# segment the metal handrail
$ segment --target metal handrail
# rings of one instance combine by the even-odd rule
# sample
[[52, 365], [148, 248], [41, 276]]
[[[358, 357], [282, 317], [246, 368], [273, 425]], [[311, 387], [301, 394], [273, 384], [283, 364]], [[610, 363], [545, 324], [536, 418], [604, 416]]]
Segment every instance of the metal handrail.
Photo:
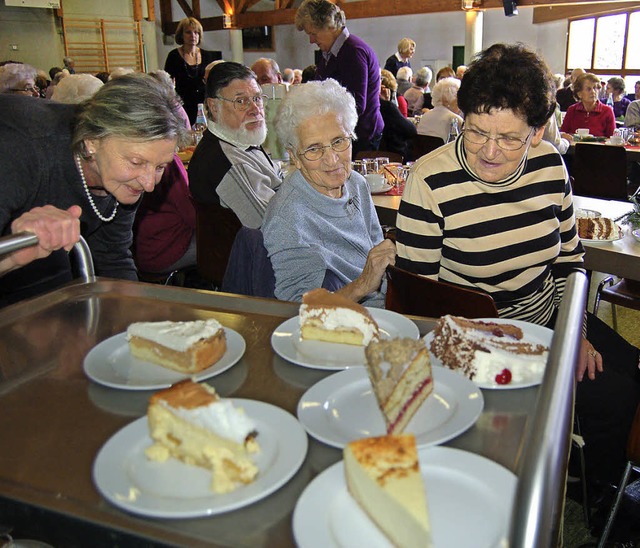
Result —
[[[74, 246], [73, 251], [77, 260], [78, 274], [86, 282], [90, 282], [95, 281], [95, 271], [90, 249], [84, 238], [81, 235], [78, 242]], [[30, 232], [20, 232], [15, 234], [11, 234], [0, 238], [0, 256], [6, 254], [10, 253], [38, 244], [38, 237], [34, 234]]]
[[524, 456], [518, 469], [518, 482], [511, 525], [509, 546], [525, 548], [558, 546], [564, 501], [564, 489], [558, 488], [565, 484], [573, 421], [573, 408], [575, 393], [574, 374], [579, 352], [588, 283], [585, 274], [573, 273], [567, 279], [563, 300], [560, 307], [543, 382], [538, 395], [535, 417]]

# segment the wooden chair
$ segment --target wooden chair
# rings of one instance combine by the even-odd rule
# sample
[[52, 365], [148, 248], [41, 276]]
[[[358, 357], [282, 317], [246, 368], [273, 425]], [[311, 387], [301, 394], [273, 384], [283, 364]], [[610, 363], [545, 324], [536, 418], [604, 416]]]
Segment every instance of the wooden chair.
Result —
[[614, 276], [607, 276], [602, 280], [598, 286], [595, 297], [593, 310], [593, 314], [597, 315], [600, 303], [603, 300], [612, 304], [612, 313], [613, 327], [617, 332], [617, 315], [616, 306], [619, 305], [636, 310], [640, 310], [640, 281], [624, 278], [616, 282]]
[[638, 406], [634, 418], [628, 439], [626, 452], [628, 460], [620, 482], [617, 488], [616, 495], [613, 502], [601, 537], [598, 543], [598, 548], [604, 548], [605, 546], [618, 510], [622, 501], [625, 489], [629, 481], [630, 475], [633, 469], [640, 471], [640, 406]]
[[443, 139], [439, 137], [416, 134], [412, 140], [412, 160], [416, 160], [445, 144]]
[[196, 207], [196, 232], [197, 274], [204, 280], [212, 284], [212, 289], [216, 290], [221, 287], [233, 243], [237, 233], [242, 225], [233, 211], [216, 204], [207, 204], [194, 202]]
[[626, 151], [623, 147], [584, 143], [576, 143], [572, 169], [572, 182], [574, 195], [626, 201], [628, 199], [627, 170]]
[[387, 151], [381, 150], [374, 150], [370, 151], [361, 151], [356, 154], [354, 159], [359, 160], [366, 158], [377, 158], [384, 157], [389, 158], [389, 162], [400, 163], [404, 163], [404, 159], [402, 155], [398, 153], [394, 152]]
[[494, 300], [489, 294], [476, 290], [464, 288], [445, 282], [435, 281], [390, 265], [387, 269], [387, 279], [386, 308], [399, 313], [436, 318], [448, 314], [453, 314], [470, 318], [498, 317], [498, 312]]

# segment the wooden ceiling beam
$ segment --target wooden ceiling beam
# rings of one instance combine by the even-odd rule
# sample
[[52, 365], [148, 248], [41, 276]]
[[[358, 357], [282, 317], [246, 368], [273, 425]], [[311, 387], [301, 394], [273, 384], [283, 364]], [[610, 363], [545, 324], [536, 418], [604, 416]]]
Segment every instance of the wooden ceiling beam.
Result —
[[582, 17], [606, 12], [623, 11], [636, 8], [640, 8], [640, 3], [636, 2], [615, 2], [611, 3], [599, 3], [591, 5], [567, 6], [553, 6], [534, 8], [533, 23], [545, 23], [575, 17]]

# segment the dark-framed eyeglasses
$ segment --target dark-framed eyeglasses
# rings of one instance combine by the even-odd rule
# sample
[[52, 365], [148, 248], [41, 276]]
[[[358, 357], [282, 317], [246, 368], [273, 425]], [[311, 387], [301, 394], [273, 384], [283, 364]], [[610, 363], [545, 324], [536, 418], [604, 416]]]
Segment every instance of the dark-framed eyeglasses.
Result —
[[40, 89], [38, 86], [32, 85], [27, 85], [22, 88], [13, 88], [8, 90], [11, 92], [22, 92], [35, 93], [39, 93]]
[[254, 104], [259, 107], [262, 107], [264, 103], [268, 100], [268, 95], [257, 95], [253, 96], [238, 97], [234, 99], [228, 99], [224, 97], [220, 96], [216, 96], [215, 98], [228, 102], [232, 103], [235, 110], [241, 111], [245, 111], [249, 109], [252, 104]]
[[326, 149], [330, 148], [336, 152], [344, 152], [352, 145], [352, 138], [349, 136], [345, 136], [334, 139], [329, 145], [321, 146], [323, 145], [313, 145], [304, 150], [305, 151], [298, 152], [309, 161], [315, 161], [322, 158]]
[[491, 137], [486, 134], [473, 129], [465, 128], [462, 130], [465, 141], [477, 145], [485, 145], [489, 140], [493, 140], [496, 142], [497, 146], [504, 150], [513, 151], [519, 150], [527, 144], [532, 134], [533, 128], [529, 133], [525, 140], [515, 137]]

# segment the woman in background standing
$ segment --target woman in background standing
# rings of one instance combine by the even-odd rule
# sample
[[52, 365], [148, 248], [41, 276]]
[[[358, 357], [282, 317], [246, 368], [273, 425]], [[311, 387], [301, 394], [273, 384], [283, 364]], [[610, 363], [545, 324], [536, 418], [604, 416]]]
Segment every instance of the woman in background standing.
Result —
[[183, 101], [184, 108], [188, 115], [191, 125], [195, 124], [198, 103], [204, 103], [205, 84], [203, 78], [205, 67], [211, 62], [220, 58], [220, 53], [204, 50], [199, 47], [202, 38], [203, 28], [199, 21], [191, 16], [180, 21], [176, 30], [175, 40], [179, 47], [169, 52], [163, 69], [168, 72], [175, 81], [175, 87], [176, 91]]

